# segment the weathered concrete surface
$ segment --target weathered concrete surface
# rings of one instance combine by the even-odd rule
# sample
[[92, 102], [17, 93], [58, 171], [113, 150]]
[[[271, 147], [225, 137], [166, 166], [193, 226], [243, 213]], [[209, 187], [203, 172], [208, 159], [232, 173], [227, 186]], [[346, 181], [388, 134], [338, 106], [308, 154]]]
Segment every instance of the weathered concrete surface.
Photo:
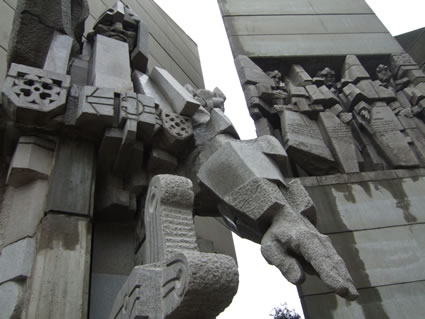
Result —
[[425, 282], [419, 282], [364, 289], [360, 289], [360, 296], [358, 300], [353, 302], [348, 302], [334, 295], [328, 294], [304, 297], [302, 301], [304, 314], [306, 319], [321, 318], [335, 318], [354, 319], [365, 318], [363, 319], [376, 318], [388, 319], [397, 318], [422, 318], [424, 313], [424, 308], [423, 301], [425, 297]]
[[314, 202], [320, 217], [317, 225], [320, 230], [326, 234], [339, 232], [360, 230], [411, 224], [425, 222], [424, 200], [423, 195], [425, 191], [425, 177], [398, 179], [394, 178], [395, 179], [378, 181], [331, 185], [315, 187], [306, 187]]
[[7, 226], [4, 232], [4, 240], [3, 244], [7, 245], [27, 237], [34, 236], [38, 225], [44, 213], [44, 209], [48, 188], [48, 180], [37, 180], [19, 188], [8, 187], [5, 193], [1, 208], [3, 213], [8, 215], [7, 220]]
[[326, 287], [316, 278], [308, 275], [306, 281], [299, 289], [306, 318], [382, 318], [386, 319], [404, 317], [421, 318], [424, 310], [423, 306], [425, 273], [425, 234], [423, 202], [425, 187], [425, 177], [419, 177], [421, 171], [416, 169], [416, 176], [408, 178], [408, 170], [381, 172], [330, 176], [327, 178], [319, 177], [317, 181], [311, 183], [307, 190], [315, 203], [318, 215], [318, 229], [329, 235], [334, 246], [345, 262], [360, 293], [359, 300], [352, 302], [346, 302], [330, 293], [330, 289]]
[[[260, 2], [253, 0], [236, 0], [230, 1], [218, 0], [234, 56], [241, 54], [253, 57], [324, 56], [354, 54], [384, 54], [401, 52], [402, 48], [392, 37], [364, 1], [353, 1], [345, 0], [336, 2], [330, 0], [314, 1], [300, 0], [302, 1], [288, 0], [281, 1], [269, 0]], [[302, 41], [299, 40], [302, 33]], [[338, 43], [337, 47], [333, 43]]]
[[36, 255], [31, 278], [29, 292], [29, 299], [26, 304], [22, 318], [28, 319], [49, 318], [82, 319], [87, 317], [91, 245], [91, 224], [87, 219], [61, 215], [47, 215], [43, 220], [40, 226], [36, 250]]
[[46, 211], [52, 211], [82, 215], [88, 216], [92, 214], [94, 184], [93, 180], [95, 172], [94, 147], [93, 143], [71, 138], [62, 138], [59, 144], [56, 154], [54, 167], [51, 175], [49, 187], [49, 193], [47, 198]]

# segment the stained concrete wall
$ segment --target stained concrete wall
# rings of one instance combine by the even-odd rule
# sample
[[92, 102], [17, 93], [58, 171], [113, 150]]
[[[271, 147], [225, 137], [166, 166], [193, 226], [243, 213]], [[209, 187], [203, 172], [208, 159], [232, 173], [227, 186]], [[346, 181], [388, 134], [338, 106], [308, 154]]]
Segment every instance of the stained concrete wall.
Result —
[[[150, 33], [149, 42], [150, 49], [148, 70], [150, 70], [156, 65], [168, 70], [180, 83], [184, 84], [189, 83], [198, 88], [203, 88], [204, 84], [197, 45], [190, 38], [153, 0], [127, 0], [126, 3], [148, 24]], [[7, 70], [6, 62], [7, 56], [9, 37], [11, 31], [14, 13], [17, 4], [17, 0], [0, 0], [0, 87], [2, 86]], [[104, 11], [115, 3], [115, 0], [88, 0], [90, 9], [90, 14], [86, 22], [86, 33], [90, 31], [94, 25], [96, 20]]]
[[234, 56], [242, 54], [252, 57], [277, 57], [332, 56], [352, 54], [361, 55], [386, 54], [402, 52], [402, 48], [393, 38], [366, 3], [362, 0], [267, 0], [263, 1], [253, 0], [218, 0], [225, 25]]
[[335, 295], [315, 277], [309, 276], [299, 290], [305, 314], [307, 319], [348, 318], [364, 319], [379, 318], [422, 318], [425, 310], [423, 303], [425, 292], [425, 170], [399, 170], [380, 172], [330, 176], [319, 178], [311, 177], [302, 179], [316, 206], [318, 214], [318, 229], [329, 236], [336, 249], [345, 261], [361, 296], [357, 301], [349, 302]]

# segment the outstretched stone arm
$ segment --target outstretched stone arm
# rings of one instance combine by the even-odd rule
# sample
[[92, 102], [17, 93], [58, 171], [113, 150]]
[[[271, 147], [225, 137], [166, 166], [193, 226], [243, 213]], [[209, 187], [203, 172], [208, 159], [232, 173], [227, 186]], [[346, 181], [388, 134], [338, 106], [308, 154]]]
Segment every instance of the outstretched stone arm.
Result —
[[286, 155], [284, 150], [277, 140], [270, 136], [266, 136], [250, 141], [237, 140], [228, 135], [218, 135], [207, 144], [199, 154], [201, 163], [197, 175], [201, 188], [214, 194], [219, 199], [219, 211], [237, 233], [261, 244], [262, 254], [270, 264], [275, 265], [289, 281], [295, 284], [301, 284], [305, 278], [304, 270], [312, 267], [319, 277], [338, 294], [350, 300], [356, 299], [358, 294], [344, 263], [333, 247], [328, 237], [319, 233], [310, 220], [314, 220], [314, 206], [308, 194], [298, 180], [286, 182], [277, 162], [282, 162]]

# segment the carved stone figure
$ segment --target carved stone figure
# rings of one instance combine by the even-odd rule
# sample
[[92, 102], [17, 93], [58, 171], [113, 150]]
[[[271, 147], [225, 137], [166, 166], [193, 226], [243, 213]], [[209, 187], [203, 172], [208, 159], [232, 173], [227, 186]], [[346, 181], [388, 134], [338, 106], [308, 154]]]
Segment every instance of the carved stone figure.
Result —
[[[298, 180], [287, 180], [288, 157], [280, 142], [273, 136], [263, 135], [253, 140], [241, 141], [230, 121], [223, 113], [225, 96], [219, 89], [211, 91], [181, 85], [169, 72], [156, 66], [148, 73], [148, 33], [146, 25], [126, 4], [120, 1], [102, 15], [79, 53], [69, 49], [71, 41], [67, 34], [57, 34], [68, 49], [65, 55], [56, 53], [63, 45], [53, 41], [46, 55], [45, 70], [12, 63], [3, 92], [6, 111], [17, 128], [20, 144], [33, 134], [58, 143], [42, 153], [37, 146], [30, 149], [34, 154], [51, 159], [51, 168], [35, 167], [31, 160], [25, 169], [17, 163], [23, 146], [17, 146], [9, 180], [25, 186], [19, 190], [30, 196], [33, 189], [25, 187], [34, 179], [49, 179], [42, 187], [46, 217], [38, 217], [41, 225], [38, 231], [32, 284], [27, 292], [28, 301], [22, 309], [27, 318], [47, 317], [51, 310], [59, 308], [65, 319], [71, 308], [87, 303], [87, 297], [75, 282], [87, 288], [91, 243], [91, 222], [129, 221], [136, 226], [134, 257], [137, 264], [115, 300], [110, 318], [215, 318], [230, 302], [237, 288], [237, 273], [235, 261], [224, 255], [199, 252], [193, 225], [193, 215], [222, 216], [232, 231], [261, 244], [261, 251], [268, 262], [276, 266], [289, 281], [298, 285], [305, 279], [304, 270], [309, 264], [325, 283], [340, 295], [350, 300], [355, 299], [358, 294], [342, 260], [337, 254], [327, 237], [319, 233], [314, 226], [315, 212], [312, 201]], [[257, 69], [248, 70], [246, 89], [255, 117], [281, 121], [296, 134], [304, 134], [303, 128], [291, 126], [292, 121], [285, 121], [291, 116], [305, 122], [325, 108], [336, 110], [337, 100], [331, 92], [313, 86], [308, 74], [300, 68], [293, 73], [297, 80], [287, 88], [293, 104], [282, 112], [281, 107], [287, 104], [287, 93], [278, 71], [267, 74]], [[62, 294], [50, 300], [41, 298], [49, 291], [69, 292], [63, 286], [77, 291], [70, 307], [62, 306]], [[332, 138], [339, 135], [349, 136], [338, 122], [334, 131], [328, 130], [329, 145], [338, 154], [343, 150]], [[334, 161], [331, 153], [322, 138], [316, 154]], [[319, 118], [327, 130], [341, 111]], [[313, 131], [309, 133], [312, 140], [322, 135]], [[28, 172], [16, 178], [18, 168]], [[35, 139], [32, 144], [52, 145]], [[76, 275], [72, 267], [80, 267]]]

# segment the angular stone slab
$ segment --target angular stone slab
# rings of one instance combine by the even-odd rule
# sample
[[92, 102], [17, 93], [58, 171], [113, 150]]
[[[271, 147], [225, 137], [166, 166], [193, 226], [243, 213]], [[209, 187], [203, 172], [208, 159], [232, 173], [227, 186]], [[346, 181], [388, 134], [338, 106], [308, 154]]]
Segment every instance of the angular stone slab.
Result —
[[138, 26], [137, 39], [136, 46], [131, 53], [131, 63], [133, 68], [145, 73], [146, 73], [148, 64], [149, 48], [149, 29], [147, 24], [143, 21], [139, 19]]
[[319, 116], [318, 123], [324, 138], [339, 166], [341, 173], [351, 173], [360, 171], [357, 159], [354, 139], [349, 125], [345, 124], [331, 112], [321, 112]]
[[410, 167], [418, 167], [419, 162], [409, 145], [406, 136], [402, 134], [403, 127], [395, 116], [389, 106], [373, 106], [371, 112], [371, 120], [369, 124], [365, 123], [364, 124], [380, 152], [393, 168]]
[[78, 106], [76, 122], [79, 125], [91, 127], [97, 127], [101, 129], [112, 126], [114, 119], [114, 105], [115, 93], [113, 89], [101, 88], [90, 86], [85, 86], [80, 95]]
[[22, 303], [23, 291], [24, 291], [23, 284], [18, 282], [8, 282], [0, 285], [0, 307], [1, 311], [0, 316], [1, 319], [9, 319], [18, 316], [19, 318]]
[[8, 245], [25, 238], [34, 236], [37, 228], [44, 214], [44, 208], [46, 203], [46, 199], [48, 191], [48, 181], [44, 179], [39, 179], [17, 188], [11, 187], [7, 188], [3, 198], [2, 209], [2, 214], [8, 215], [7, 226], [4, 232], [3, 243], [4, 245]]
[[309, 173], [317, 175], [321, 175], [325, 173], [336, 171], [336, 163], [329, 149], [325, 143], [321, 134], [317, 123], [309, 118], [305, 115], [295, 112], [285, 110], [281, 115], [282, 134], [284, 139], [284, 147], [290, 158], [294, 159], [296, 163]]
[[[129, 56], [128, 44], [117, 40], [100, 35], [97, 35], [94, 44], [92, 56], [92, 62], [89, 79], [90, 83], [89, 84], [96, 87], [114, 89], [119, 92], [133, 91], [133, 85], [131, 79], [131, 72]], [[123, 58], [116, 58], [118, 57], [125, 57]]]
[[43, 69], [45, 70], [63, 74], [67, 74], [69, 60], [73, 44], [73, 38], [67, 35], [62, 34], [58, 32], [55, 32], [51, 41], [51, 43], [44, 65]]
[[101, 168], [107, 170], [111, 169], [115, 161], [120, 148], [121, 142], [123, 138], [123, 134], [122, 129], [116, 128], [110, 128], [106, 129], [99, 148], [97, 161]]
[[9, 245], [9, 246], [4, 247], [0, 256], [0, 284], [8, 281], [15, 280], [22, 280], [27, 278], [31, 276], [31, 271], [35, 254], [35, 240], [32, 238], [27, 238]]
[[295, 85], [300, 86], [304, 86], [311, 85], [313, 81], [313, 80], [310, 76], [304, 69], [301, 65], [297, 64], [293, 64], [291, 67], [290, 71], [288, 76]]
[[35, 259], [32, 275], [31, 285], [29, 289], [29, 299], [23, 314], [23, 318], [31, 319], [48, 318], [52, 316], [52, 310], [56, 318], [71, 319], [81, 319], [87, 317], [88, 305], [91, 246], [91, 238], [92, 234], [91, 225], [88, 219], [62, 215], [53, 215], [49, 214], [43, 220], [40, 226]]
[[175, 113], [186, 116], [192, 117], [199, 108], [200, 106], [199, 102], [195, 100], [191, 94], [167, 71], [158, 67], [154, 67], [151, 72], [150, 77], [156, 84], [162, 92], [166, 97], [172, 106]]
[[55, 147], [55, 143], [51, 141], [31, 136], [24, 136], [19, 139], [17, 147], [14, 154], [10, 165], [6, 183], [15, 187], [21, 186], [37, 179], [47, 179], [50, 173], [52, 166]]
[[3, 97], [6, 111], [10, 117], [20, 123], [31, 124], [42, 124], [55, 116], [65, 112], [65, 106], [67, 95], [67, 91], [70, 86], [70, 77], [66, 75], [26, 66], [24, 65], [12, 64], [3, 86]]
[[241, 85], [252, 84], [262, 83], [266, 85], [273, 86], [274, 84], [273, 82], [262, 69], [255, 64], [249, 57], [243, 55], [239, 55], [235, 60], [236, 67], [239, 77]]
[[355, 84], [362, 80], [370, 79], [370, 77], [368, 73], [355, 55], [347, 55], [343, 66], [342, 75], [342, 81], [346, 81], [351, 82]]
[[54, 211], [58, 212], [89, 216], [92, 214], [92, 209], [94, 185], [93, 179], [95, 175], [94, 145], [92, 143], [70, 138], [62, 138], [59, 144], [50, 181], [49, 193], [47, 198], [46, 211]]

